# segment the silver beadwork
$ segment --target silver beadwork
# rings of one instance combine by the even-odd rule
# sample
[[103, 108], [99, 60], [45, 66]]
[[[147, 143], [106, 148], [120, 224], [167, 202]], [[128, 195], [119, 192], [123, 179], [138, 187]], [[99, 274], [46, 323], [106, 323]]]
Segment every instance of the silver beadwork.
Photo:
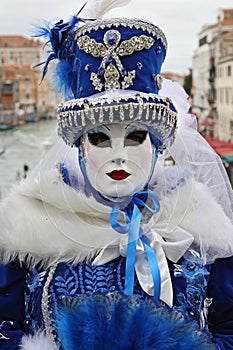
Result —
[[53, 331], [54, 331], [53, 327], [51, 325], [49, 307], [49, 290], [50, 284], [52, 280], [57, 267], [57, 265], [55, 265], [51, 267], [45, 284], [43, 289], [41, 305], [42, 312], [45, 328], [46, 333], [49, 337], [50, 335], [53, 340], [54, 338]]
[[[107, 90], [118, 89], [126, 89], [131, 86], [136, 75], [135, 70], [129, 71], [125, 70], [118, 56], [127, 56], [132, 54], [136, 51], [141, 51], [145, 49], [149, 49], [154, 45], [154, 40], [152, 37], [144, 35], [138, 36], [134, 36], [127, 40], [125, 40], [120, 43], [121, 37], [121, 33], [116, 30], [108, 30], [104, 35], [103, 39], [104, 45], [102, 42], [98, 42], [86, 35], [81, 36], [77, 39], [77, 43], [80, 50], [97, 58], [103, 58], [97, 72], [92, 72], [90, 76], [93, 85], [97, 91]], [[103, 74], [105, 84], [102, 83], [100, 78]], [[121, 83], [120, 80], [124, 80]]]
[[126, 27], [141, 29], [144, 31], [146, 31], [156, 39], [161, 41], [165, 48], [166, 51], [167, 49], [167, 40], [164, 34], [160, 28], [151, 23], [143, 21], [144, 20], [138, 19], [116, 18], [112, 18], [114, 19], [95, 20], [94, 22], [90, 22], [85, 24], [81, 27], [77, 29], [76, 34], [76, 41], [82, 35], [89, 33], [94, 30], [109, 28], [114, 27], [116, 28], [121, 26]]
[[65, 102], [58, 117], [59, 129], [65, 142], [72, 145], [82, 134], [85, 126], [105, 123], [122, 122], [122, 121], [131, 122], [134, 120], [141, 120], [141, 122], [146, 124], [156, 132], [165, 145], [171, 144], [173, 142], [176, 129], [177, 119], [177, 113], [172, 105], [170, 100], [152, 93], [146, 94], [148, 93], [134, 93], [127, 95], [121, 94], [116, 97], [103, 98], [95, 97], [89, 97], [88, 101], [84, 98]]
[[155, 78], [158, 89], [161, 90], [162, 89], [163, 77], [159, 74], [157, 74]]

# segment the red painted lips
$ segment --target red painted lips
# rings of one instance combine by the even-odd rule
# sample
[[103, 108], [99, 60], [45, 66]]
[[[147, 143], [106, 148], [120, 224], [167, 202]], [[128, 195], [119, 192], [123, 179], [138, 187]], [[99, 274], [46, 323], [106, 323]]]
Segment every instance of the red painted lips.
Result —
[[106, 174], [109, 176], [109, 177], [115, 180], [123, 180], [129, 177], [132, 174], [125, 172], [127, 171], [121, 170], [114, 170], [111, 172]]

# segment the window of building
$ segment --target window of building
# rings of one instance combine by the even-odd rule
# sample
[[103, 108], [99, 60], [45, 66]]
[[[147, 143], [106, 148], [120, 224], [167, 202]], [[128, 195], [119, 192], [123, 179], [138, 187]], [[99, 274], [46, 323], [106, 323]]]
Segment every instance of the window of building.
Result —
[[228, 104], [229, 102], [229, 98], [228, 89], [225, 89], [225, 103]]
[[226, 47], [225, 46], [222, 50], [222, 55], [223, 57], [227, 56], [228, 52], [228, 48]]
[[221, 90], [220, 91], [219, 90], [220, 94], [219, 98], [220, 96], [220, 103], [223, 103], [224, 102], [223, 95], [223, 89], [219, 89]]
[[22, 51], [19, 51], [19, 56], [18, 54], [19, 60], [19, 64], [22, 65], [23, 65], [23, 56]]
[[211, 48], [210, 51], [210, 53], [212, 64], [214, 64], [215, 50], [215, 48]]
[[223, 77], [223, 71], [222, 67], [219, 67], [219, 71], [218, 69], [219, 75], [217, 76], [222, 77]]
[[209, 90], [209, 103], [214, 103], [214, 102], [216, 98], [216, 90], [214, 86], [211, 86]]
[[229, 104], [233, 104], [233, 99], [232, 88], [227, 89], [229, 90]]
[[201, 46], [207, 43], [207, 36], [205, 36], [199, 40], [199, 46]]
[[231, 76], [232, 72], [231, 65], [227, 66], [227, 76]]

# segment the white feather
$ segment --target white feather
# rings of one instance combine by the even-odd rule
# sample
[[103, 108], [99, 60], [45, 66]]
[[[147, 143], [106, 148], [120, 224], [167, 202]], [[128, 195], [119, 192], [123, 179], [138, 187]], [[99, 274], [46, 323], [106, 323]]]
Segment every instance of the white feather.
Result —
[[20, 347], [20, 349], [25, 350], [42, 350], [40, 349], [49, 350], [58, 350], [58, 348], [49, 337], [45, 336], [43, 332], [39, 332], [33, 336], [29, 335], [30, 336], [23, 336], [22, 341]]
[[101, 18], [108, 12], [112, 9], [118, 7], [124, 6], [128, 4], [131, 0], [89, 0], [79, 15], [80, 17], [88, 19], [97, 19]]

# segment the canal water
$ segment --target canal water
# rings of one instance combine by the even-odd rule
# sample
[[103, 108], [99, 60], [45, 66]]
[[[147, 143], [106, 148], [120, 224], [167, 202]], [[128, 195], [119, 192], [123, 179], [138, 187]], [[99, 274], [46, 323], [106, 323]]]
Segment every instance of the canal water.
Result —
[[24, 168], [25, 164], [31, 171], [35, 167], [45, 153], [58, 140], [56, 124], [56, 120], [47, 120], [36, 123], [27, 123], [20, 127], [5, 131], [0, 131], [0, 200], [2, 200], [7, 194], [12, 185], [17, 182], [20, 177], [24, 175]]

